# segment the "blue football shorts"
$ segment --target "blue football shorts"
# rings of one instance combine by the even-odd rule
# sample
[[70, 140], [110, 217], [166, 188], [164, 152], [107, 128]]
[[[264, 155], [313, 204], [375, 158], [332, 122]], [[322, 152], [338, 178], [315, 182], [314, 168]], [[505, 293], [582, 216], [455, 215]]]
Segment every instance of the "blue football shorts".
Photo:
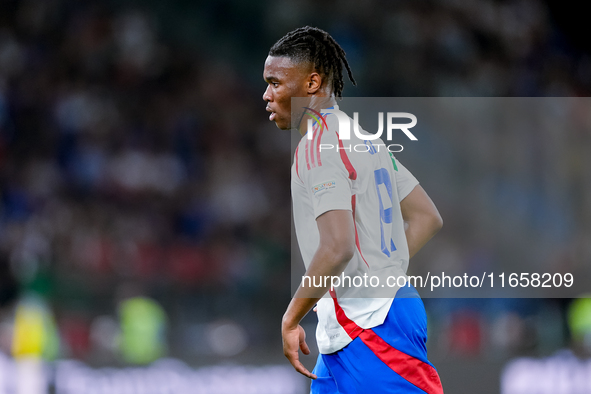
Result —
[[414, 393], [443, 394], [442, 386], [436, 370], [428, 360], [426, 345], [427, 337], [426, 314], [424, 305], [416, 289], [408, 284], [397, 292], [384, 323], [370, 329], [363, 329], [347, 318], [333, 295], [338, 321], [353, 339], [346, 347], [332, 354], [320, 354], [313, 372], [318, 378], [311, 382], [311, 394], [349, 394]]

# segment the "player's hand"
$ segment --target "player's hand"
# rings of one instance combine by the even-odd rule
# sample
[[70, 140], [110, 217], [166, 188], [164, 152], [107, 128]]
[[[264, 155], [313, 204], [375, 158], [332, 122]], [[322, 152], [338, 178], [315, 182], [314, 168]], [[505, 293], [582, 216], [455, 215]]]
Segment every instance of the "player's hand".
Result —
[[305, 340], [305, 331], [301, 325], [298, 325], [294, 328], [284, 324], [282, 328], [283, 348], [284, 354], [295, 369], [296, 371], [309, 378], [316, 380], [317, 376], [308, 371], [299, 360], [299, 350], [301, 349], [302, 353], [306, 355], [310, 354], [310, 350]]

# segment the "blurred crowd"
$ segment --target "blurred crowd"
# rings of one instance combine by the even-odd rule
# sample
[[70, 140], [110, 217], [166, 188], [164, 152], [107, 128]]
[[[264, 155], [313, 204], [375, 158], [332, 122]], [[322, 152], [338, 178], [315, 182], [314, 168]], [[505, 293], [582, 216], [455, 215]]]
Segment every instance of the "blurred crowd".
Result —
[[60, 328], [72, 356], [87, 356], [92, 349], [92, 328], [96, 317], [114, 315], [122, 294], [130, 285], [159, 300], [177, 323], [200, 323], [229, 316], [247, 322], [261, 308], [265, 316], [275, 309], [273, 299], [262, 304], [258, 299], [271, 292], [288, 300], [289, 290], [280, 285], [289, 279], [289, 180], [282, 173], [289, 165], [289, 142], [287, 134], [282, 141], [267, 122], [260, 92], [238, 77], [236, 69], [212, 56], [185, 51], [160, 41], [152, 15], [135, 9], [117, 12], [97, 2], [2, 2], [0, 13], [0, 172], [1, 207], [0, 242], [3, 257], [23, 290], [37, 291], [52, 301]]
[[[280, 341], [278, 322], [290, 296], [290, 136], [268, 122], [263, 101], [262, 65], [269, 47], [289, 30], [307, 23], [327, 29], [346, 50], [359, 87], [345, 86], [345, 96], [584, 96], [591, 90], [591, 56], [570, 46], [556, 28], [544, 3], [533, 0], [457, 0], [392, 2], [376, 0], [364, 2], [275, 1], [264, 6], [233, 0], [217, 2], [123, 2], [56, 0], [7, 0], [0, 3], [0, 263], [0, 293], [4, 306], [0, 335], [2, 350], [10, 354], [11, 308], [23, 294], [35, 293], [50, 305], [60, 337], [60, 356], [99, 362], [116, 361], [116, 336], [103, 333], [122, 330], [121, 304], [138, 296], [161, 305], [170, 321], [167, 352], [186, 359], [234, 356], [247, 347], [276, 348]], [[590, 262], [591, 253], [584, 241], [591, 235], [590, 151], [591, 135], [569, 135], [556, 145], [507, 164], [489, 168], [487, 184], [505, 206], [511, 206], [516, 195], [528, 201], [529, 195], [542, 195], [541, 214], [556, 204], [566, 216], [564, 225], [550, 235], [562, 239], [564, 247], [550, 258]], [[492, 343], [508, 351], [545, 351], [544, 343], [557, 348], [567, 344], [566, 301], [487, 302], [498, 330], [487, 332], [483, 309], [465, 302], [458, 305], [425, 302], [434, 312], [435, 349], [477, 355]], [[493, 246], [472, 235], [461, 196], [429, 189], [449, 227], [419, 261], [428, 264], [453, 264], [457, 259], [478, 263], [504, 257], [489, 253]], [[449, 147], [447, 168], [455, 169], [474, 160], [480, 141], [473, 137], [462, 147]], [[565, 163], [554, 172], [543, 172], [531, 162], [549, 160], [555, 154]], [[510, 148], [527, 152], [538, 137], [532, 132]], [[425, 175], [439, 157], [435, 155], [416, 165]], [[546, 228], [547, 220], [524, 222], [524, 229]], [[502, 228], [504, 219], [491, 212], [490, 229]], [[474, 193], [474, 206], [487, 207], [487, 197]], [[542, 333], [546, 317], [557, 323]], [[540, 182], [522, 183], [527, 177], [540, 177]]]

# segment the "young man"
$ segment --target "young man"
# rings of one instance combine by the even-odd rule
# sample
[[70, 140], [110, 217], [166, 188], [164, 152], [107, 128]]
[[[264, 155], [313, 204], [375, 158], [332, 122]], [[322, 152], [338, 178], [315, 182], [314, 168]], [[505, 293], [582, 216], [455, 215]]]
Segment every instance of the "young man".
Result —
[[[405, 277], [408, 261], [442, 226], [442, 220], [434, 204], [409, 171], [384, 149], [375, 149], [371, 142], [358, 139], [352, 132], [349, 142], [338, 139], [339, 123], [333, 111], [339, 111], [335, 101], [343, 91], [342, 65], [346, 67], [350, 80], [355, 83], [343, 50], [328, 33], [316, 28], [304, 27], [288, 33], [271, 48], [265, 63], [263, 76], [268, 86], [263, 96], [272, 121], [281, 129], [292, 129], [291, 97], [301, 97], [306, 103], [293, 121], [303, 137], [296, 151], [292, 172], [292, 194], [296, 232], [308, 277], [317, 279], [345, 274], [349, 277], [371, 275]], [[330, 281], [318, 287], [302, 282], [283, 317], [282, 330], [284, 354], [297, 371], [312, 379], [311, 393], [443, 393], [439, 376], [426, 357], [426, 317], [423, 303], [413, 286], [391, 288], [387, 299], [370, 286], [330, 288]], [[311, 374], [299, 361], [299, 349], [306, 355], [310, 352], [305, 340], [305, 333], [299, 322], [317, 304], [318, 324], [316, 335], [320, 353], [316, 366]], [[357, 152], [346, 148], [350, 144], [365, 144], [368, 149]], [[344, 148], [319, 150], [320, 145]]]

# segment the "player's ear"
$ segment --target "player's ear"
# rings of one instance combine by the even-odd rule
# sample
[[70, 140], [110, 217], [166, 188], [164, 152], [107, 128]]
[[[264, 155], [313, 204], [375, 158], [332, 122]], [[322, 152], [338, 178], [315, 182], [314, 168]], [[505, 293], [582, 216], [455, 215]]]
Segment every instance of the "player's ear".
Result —
[[322, 84], [322, 79], [321, 77], [318, 73], [314, 72], [309, 75], [307, 82], [307, 90], [308, 94], [315, 94], [320, 88]]

